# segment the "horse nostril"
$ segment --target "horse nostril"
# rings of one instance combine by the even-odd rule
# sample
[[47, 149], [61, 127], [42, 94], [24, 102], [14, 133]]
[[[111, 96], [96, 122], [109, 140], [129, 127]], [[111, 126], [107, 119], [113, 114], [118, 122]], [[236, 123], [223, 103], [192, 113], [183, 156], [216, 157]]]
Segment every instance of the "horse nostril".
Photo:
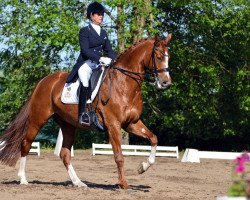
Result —
[[165, 87], [169, 87], [171, 85], [171, 81], [164, 81], [163, 83], [162, 81], [162, 86]]

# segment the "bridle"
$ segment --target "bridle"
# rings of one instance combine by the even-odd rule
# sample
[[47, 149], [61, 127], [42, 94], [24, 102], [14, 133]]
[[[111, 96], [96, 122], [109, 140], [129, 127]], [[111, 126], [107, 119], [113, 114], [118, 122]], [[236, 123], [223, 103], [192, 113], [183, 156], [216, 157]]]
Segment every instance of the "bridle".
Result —
[[[110, 80], [110, 84], [108, 94], [108, 96], [104, 101], [101, 97], [99, 92], [99, 95], [98, 102], [100, 98], [104, 106], [105, 105], [106, 105], [110, 99], [112, 87], [112, 77], [113, 73], [108, 73], [111, 69], [120, 71], [120, 72], [129, 77], [140, 83], [143, 82], [144, 78], [149, 82], [153, 82], [159, 84], [159, 77], [158, 73], [165, 72], [169, 72], [169, 69], [167, 68], [157, 69], [155, 58], [155, 52], [157, 49], [157, 45], [159, 41], [155, 41], [153, 47], [151, 54], [151, 57], [147, 66], [144, 63], [145, 73], [136, 72], [124, 69], [114, 65], [114, 64], [107, 68], [107, 69], [102, 82], [100, 88], [102, 85], [102, 84], [108, 74]], [[153, 75], [155, 80], [156, 81], [152, 81], [152, 79], [146, 77], [147, 73], [149, 75]], [[152, 62], [153, 72], [151, 72], [150, 66], [150, 62]], [[164, 56], [169, 56], [164, 53], [166, 52], [161, 52]]]
[[[155, 58], [155, 52], [157, 49], [157, 45], [159, 42], [160, 41], [155, 41], [152, 49], [151, 56], [151, 57], [148, 64], [146, 66], [144, 63], [145, 73], [135, 72], [128, 70], [124, 69], [114, 65], [112, 66], [111, 67], [130, 77], [135, 80], [139, 81], [143, 81], [143, 79], [141, 76], [149, 75], [153, 75], [155, 79], [155, 82], [159, 83], [159, 76], [158, 74], [162, 72], [169, 72], [169, 68], [167, 68], [157, 69]], [[150, 62], [152, 62], [153, 72], [151, 72], [150, 67]], [[145, 79], [150, 82], [153, 80], [151, 79], [146, 77]], [[161, 52], [164, 56], [168, 56], [165, 52]], [[138, 77], [136, 77], [132, 76], [134, 75]]]

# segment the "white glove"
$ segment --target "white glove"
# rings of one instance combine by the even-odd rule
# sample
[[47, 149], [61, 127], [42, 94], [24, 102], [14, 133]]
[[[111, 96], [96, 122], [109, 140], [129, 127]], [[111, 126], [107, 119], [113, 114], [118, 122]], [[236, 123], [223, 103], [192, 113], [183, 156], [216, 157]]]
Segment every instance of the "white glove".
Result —
[[101, 64], [106, 66], [110, 65], [110, 64], [112, 60], [111, 58], [105, 57], [101, 57], [99, 61]]

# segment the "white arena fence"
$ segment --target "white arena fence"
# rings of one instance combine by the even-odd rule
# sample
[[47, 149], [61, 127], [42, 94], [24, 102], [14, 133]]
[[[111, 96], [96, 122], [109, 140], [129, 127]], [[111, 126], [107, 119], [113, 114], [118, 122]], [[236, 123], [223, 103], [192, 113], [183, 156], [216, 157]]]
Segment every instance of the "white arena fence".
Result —
[[[131, 155], [146, 156], [150, 156], [151, 146], [133, 145], [121, 145], [123, 155]], [[156, 152], [156, 156], [173, 157], [179, 158], [179, 155], [178, 146], [173, 147], [161, 146], [157, 146]], [[113, 153], [111, 144], [98, 144], [92, 143], [92, 154], [93, 156], [98, 154], [103, 155], [112, 155]]]
[[[200, 151], [196, 149], [186, 149], [182, 158], [181, 162], [187, 162], [200, 163], [200, 159], [224, 159], [231, 160], [235, 159], [241, 155], [242, 155], [242, 152], [226, 152], [208, 151]], [[250, 154], [249, 155], [250, 157]]]
[[38, 154], [36, 155], [40, 156], [40, 142], [33, 142], [31, 146], [32, 146], [29, 152], [29, 154]]

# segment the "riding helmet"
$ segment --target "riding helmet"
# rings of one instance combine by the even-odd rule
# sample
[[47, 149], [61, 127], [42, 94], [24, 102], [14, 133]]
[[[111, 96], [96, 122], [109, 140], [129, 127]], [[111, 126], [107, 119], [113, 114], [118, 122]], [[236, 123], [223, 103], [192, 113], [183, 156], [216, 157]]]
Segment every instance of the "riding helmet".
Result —
[[103, 5], [97, 2], [92, 2], [94, 3], [90, 3], [87, 8], [87, 18], [90, 19], [91, 12], [92, 13], [103, 13], [105, 12], [105, 8], [102, 6]]

